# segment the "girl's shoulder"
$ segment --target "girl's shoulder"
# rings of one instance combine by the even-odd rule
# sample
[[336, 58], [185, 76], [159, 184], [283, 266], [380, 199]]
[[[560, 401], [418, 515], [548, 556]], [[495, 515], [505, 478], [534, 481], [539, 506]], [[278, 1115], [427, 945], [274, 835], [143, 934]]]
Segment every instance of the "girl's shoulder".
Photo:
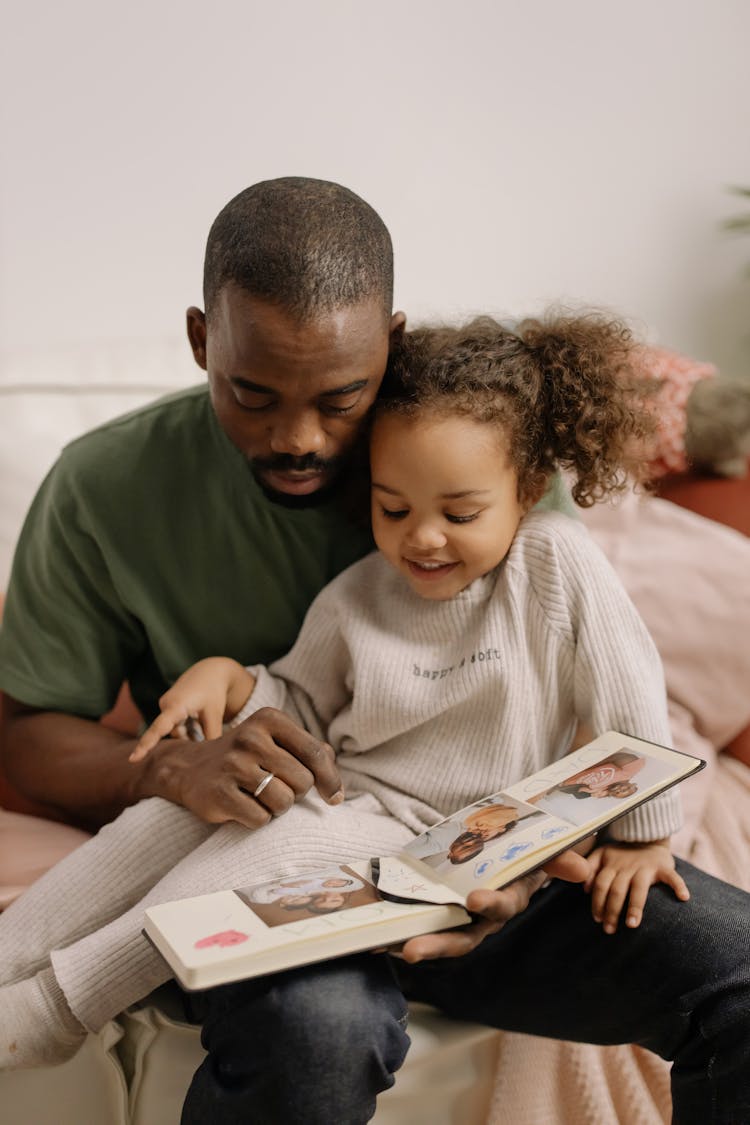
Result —
[[582, 552], [587, 553], [595, 545], [583, 523], [576, 518], [554, 511], [542, 511], [534, 509], [523, 518], [516, 533], [508, 556], [509, 560], [519, 557], [525, 557], [532, 561], [537, 556], [540, 561], [557, 556], [565, 557]]
[[554, 512], [532, 511], [522, 520], [506, 560], [508, 572], [516, 580], [532, 587], [538, 598], [546, 602], [555, 601], [561, 596], [567, 599], [616, 580], [610, 565], [584, 525], [576, 519]]

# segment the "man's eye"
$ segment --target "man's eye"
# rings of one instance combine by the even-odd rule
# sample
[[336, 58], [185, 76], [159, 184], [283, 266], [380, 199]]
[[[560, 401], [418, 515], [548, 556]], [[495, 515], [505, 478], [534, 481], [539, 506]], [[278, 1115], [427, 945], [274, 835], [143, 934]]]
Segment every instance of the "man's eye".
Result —
[[397, 521], [403, 519], [408, 515], [408, 509], [391, 510], [381, 506], [381, 512], [386, 519]]
[[481, 513], [478, 511], [473, 513], [462, 515], [454, 515], [446, 513], [445, 517], [449, 522], [457, 524], [467, 523], [476, 520]]
[[339, 416], [347, 414], [354, 410], [359, 402], [361, 395], [357, 394], [355, 397], [351, 397], [338, 401], [340, 402], [324, 401], [320, 406], [320, 410], [324, 415], [333, 416]]
[[235, 403], [242, 409], [248, 411], [262, 411], [270, 409], [276, 405], [275, 400], [260, 396], [250, 401], [244, 401], [235, 396]]
[[335, 406], [331, 404], [324, 404], [320, 409], [322, 414], [329, 416], [338, 416], [345, 415], [351, 412], [357, 404], [353, 402], [351, 405], [345, 406]]

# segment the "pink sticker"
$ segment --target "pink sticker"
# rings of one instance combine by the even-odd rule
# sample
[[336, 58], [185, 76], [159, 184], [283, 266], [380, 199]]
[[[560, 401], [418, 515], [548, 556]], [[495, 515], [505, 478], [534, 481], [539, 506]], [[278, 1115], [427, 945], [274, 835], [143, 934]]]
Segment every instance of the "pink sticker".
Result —
[[211, 946], [216, 946], [225, 947], [239, 944], [249, 939], [249, 935], [239, 931], [233, 930], [227, 930], [202, 938], [195, 942], [195, 948], [207, 948]]

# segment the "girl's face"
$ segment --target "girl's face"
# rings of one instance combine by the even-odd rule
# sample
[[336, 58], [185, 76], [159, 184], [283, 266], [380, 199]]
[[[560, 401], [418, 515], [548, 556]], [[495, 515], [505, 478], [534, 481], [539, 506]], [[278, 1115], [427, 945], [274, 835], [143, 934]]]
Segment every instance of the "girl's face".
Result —
[[517, 474], [510, 464], [498, 428], [463, 416], [445, 417], [430, 415], [412, 417], [384, 414], [375, 420], [371, 443], [372, 523], [375, 542], [385, 557], [407, 580], [417, 595], [432, 600], [449, 600], [476, 579], [495, 568], [507, 553], [524, 512], [517, 496]]

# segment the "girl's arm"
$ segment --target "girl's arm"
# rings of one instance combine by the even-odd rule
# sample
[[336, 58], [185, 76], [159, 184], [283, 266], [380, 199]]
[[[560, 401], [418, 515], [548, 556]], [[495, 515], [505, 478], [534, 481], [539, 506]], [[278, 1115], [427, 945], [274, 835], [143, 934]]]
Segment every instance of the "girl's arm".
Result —
[[161, 739], [168, 736], [186, 738], [188, 720], [197, 720], [206, 739], [217, 739], [222, 733], [224, 722], [234, 717], [242, 708], [255, 688], [255, 677], [236, 661], [229, 658], [213, 657], [200, 661], [183, 673], [160, 699], [160, 714], [142, 735], [129, 759], [132, 763], [142, 760]]

